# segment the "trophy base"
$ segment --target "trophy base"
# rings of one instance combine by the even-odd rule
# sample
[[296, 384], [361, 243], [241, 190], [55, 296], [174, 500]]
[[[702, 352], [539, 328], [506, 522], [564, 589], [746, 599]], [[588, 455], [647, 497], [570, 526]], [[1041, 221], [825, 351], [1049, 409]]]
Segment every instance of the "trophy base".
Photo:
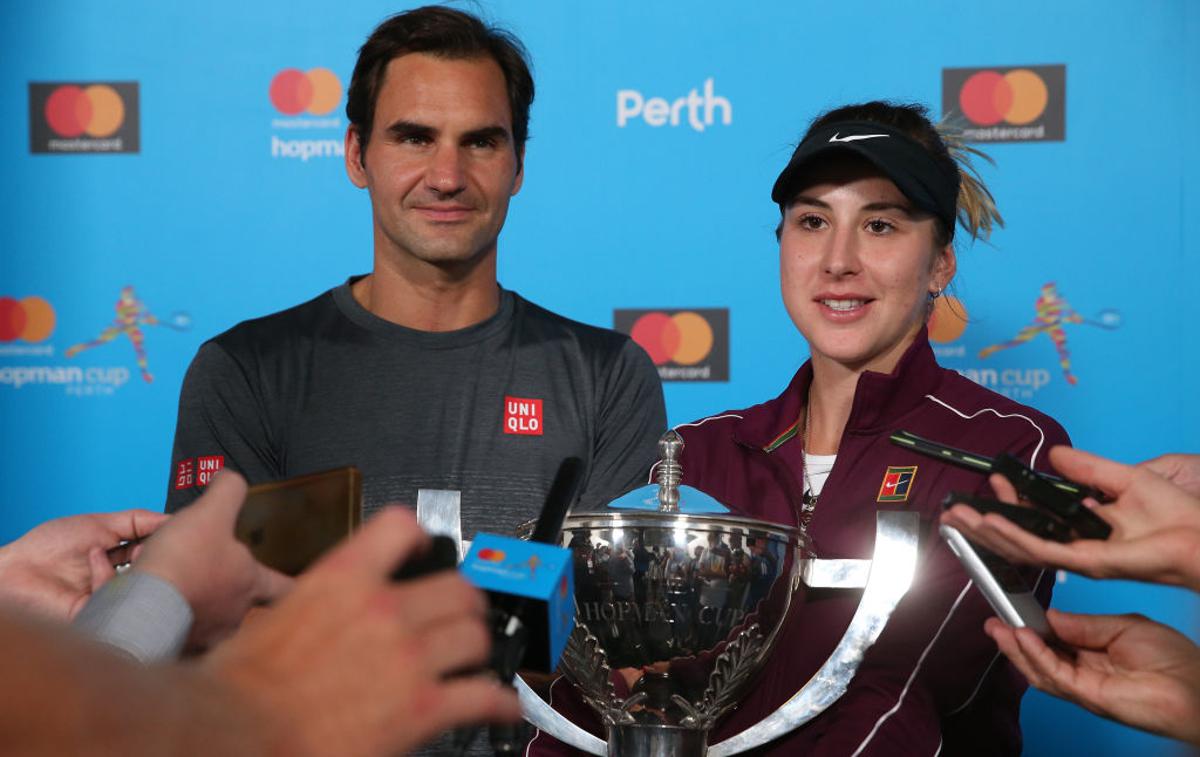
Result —
[[607, 749], [609, 757], [704, 757], [707, 752], [707, 731], [674, 726], [656, 725], [628, 724], [607, 726]]

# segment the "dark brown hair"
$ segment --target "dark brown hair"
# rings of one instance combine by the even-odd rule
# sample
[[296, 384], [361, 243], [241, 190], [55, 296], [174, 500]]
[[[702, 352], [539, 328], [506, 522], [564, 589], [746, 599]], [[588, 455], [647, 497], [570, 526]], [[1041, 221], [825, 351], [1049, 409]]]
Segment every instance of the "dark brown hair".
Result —
[[346, 110], [348, 120], [358, 133], [363, 161], [370, 137], [377, 99], [390, 61], [408, 53], [423, 53], [448, 59], [465, 59], [489, 57], [497, 63], [504, 75], [511, 112], [514, 146], [519, 156], [528, 137], [529, 111], [535, 92], [526, 50], [517, 38], [505, 30], [486, 25], [477, 17], [454, 9], [437, 6], [427, 6], [389, 17], [374, 30], [360, 49], [349, 88]]

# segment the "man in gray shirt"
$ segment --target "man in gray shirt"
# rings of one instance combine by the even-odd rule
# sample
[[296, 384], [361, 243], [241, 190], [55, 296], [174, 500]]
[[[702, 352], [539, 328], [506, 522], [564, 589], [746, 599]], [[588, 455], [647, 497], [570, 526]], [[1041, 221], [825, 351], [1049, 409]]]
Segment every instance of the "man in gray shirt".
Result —
[[499, 286], [496, 277], [497, 240], [511, 198], [519, 191], [533, 84], [519, 41], [458, 10], [427, 6], [382, 22], [361, 49], [348, 93], [345, 161], [350, 180], [371, 195], [374, 235], [374, 269], [290, 310], [240, 324], [202, 346], [186, 377], [180, 401], [167, 508], [171, 512], [192, 502], [215, 471], [229, 465], [254, 483], [355, 464], [363, 473], [365, 510], [393, 500], [414, 505], [418, 488], [460, 490], [464, 538], [480, 530], [507, 532], [536, 515], [562, 458], [575, 455], [585, 462], [582, 504], [598, 506], [644, 481], [666, 422], [661, 385], [648, 356], [626, 336], [559, 317]]

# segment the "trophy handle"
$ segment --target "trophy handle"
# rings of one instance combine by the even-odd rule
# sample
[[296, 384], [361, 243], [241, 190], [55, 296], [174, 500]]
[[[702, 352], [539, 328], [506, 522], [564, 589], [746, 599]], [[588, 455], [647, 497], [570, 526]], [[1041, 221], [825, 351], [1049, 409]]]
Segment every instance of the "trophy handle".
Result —
[[[709, 748], [708, 757], [728, 757], [765, 744], [801, 726], [820, 714], [844, 694], [866, 651], [875, 642], [899, 602], [911, 586], [918, 555], [919, 515], [914, 512], [882, 511], [877, 514], [876, 542], [870, 571], [860, 603], [844, 635], [829, 658], [818, 671], [800, 690], [768, 717], [740, 733]], [[588, 749], [593, 755], [604, 753]]]
[[513, 682], [516, 687], [525, 720], [547, 734], [566, 744], [590, 754], [602, 756], [607, 754], [606, 742], [582, 729], [551, 707], [517, 675]]

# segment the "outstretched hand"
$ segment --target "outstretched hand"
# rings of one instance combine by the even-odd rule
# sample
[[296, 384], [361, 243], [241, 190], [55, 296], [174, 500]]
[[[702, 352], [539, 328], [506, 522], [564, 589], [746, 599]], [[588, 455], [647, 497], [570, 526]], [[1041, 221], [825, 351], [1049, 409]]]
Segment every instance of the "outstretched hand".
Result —
[[246, 481], [234, 471], [226, 469], [216, 475], [201, 496], [192, 505], [176, 514], [146, 544], [134, 566], [135, 570], [155, 575], [171, 583], [192, 607], [194, 619], [188, 645], [204, 649], [234, 632], [252, 605], [277, 599], [291, 586], [293, 580], [257, 562], [247, 547], [234, 537], [234, 525], [247, 493]]
[[489, 676], [461, 674], [487, 662], [491, 640], [484, 623], [486, 605], [483, 595], [452, 570], [399, 584], [389, 580], [394, 570], [409, 557], [428, 548], [430, 541], [407, 510], [387, 509], [298, 578], [294, 588], [270, 610], [206, 657], [201, 665], [264, 714], [276, 713], [288, 753], [307, 754], [337, 745], [338, 754], [359, 755], [403, 753], [454, 726], [478, 722], [515, 721], [521, 716], [515, 693]]
[[1074, 651], [1073, 657], [1052, 649], [1028, 628], [1015, 629], [992, 617], [985, 624], [985, 630], [1032, 685], [1055, 696], [1072, 701], [1097, 714], [1155, 733], [1200, 744], [1200, 649], [1183, 634], [1139, 615], [1103, 616], [1079, 615], [1050, 610], [1046, 618], [1060, 641]]
[[1138, 464], [1138, 467], [1146, 468], [1160, 475], [1193, 496], [1200, 497], [1200, 455], [1188, 454], [1166, 454]]
[[[1064, 544], [1038, 538], [998, 514], [982, 514], [965, 505], [957, 505], [942, 514], [942, 523], [953, 526], [971, 540], [1013, 562], [1040, 564], [1069, 570], [1096, 578], [1122, 578], [1185, 586], [1200, 592], [1200, 498], [1163, 476], [1162, 471], [1189, 486], [1191, 466], [1174, 459], [1188, 456], [1168, 456], [1136, 466], [1129, 466], [1066, 447], [1054, 447], [1049, 456], [1056, 469], [1069, 479], [1101, 489], [1114, 498], [1111, 504], [1101, 505], [1089, 499], [1084, 502], [1114, 528], [1108, 540], [1080, 539]], [[1001, 499], [1016, 503], [1016, 492], [1003, 477], [993, 475], [990, 482]]]
[[51, 520], [34, 528], [17, 540], [0, 548], [0, 599], [56, 621], [69, 622], [86, 603], [93, 592], [114, 576], [114, 569], [107, 552], [125, 541], [134, 541], [148, 536], [167, 520], [169, 516], [147, 510], [136, 509], [109, 513], [78, 515]]

